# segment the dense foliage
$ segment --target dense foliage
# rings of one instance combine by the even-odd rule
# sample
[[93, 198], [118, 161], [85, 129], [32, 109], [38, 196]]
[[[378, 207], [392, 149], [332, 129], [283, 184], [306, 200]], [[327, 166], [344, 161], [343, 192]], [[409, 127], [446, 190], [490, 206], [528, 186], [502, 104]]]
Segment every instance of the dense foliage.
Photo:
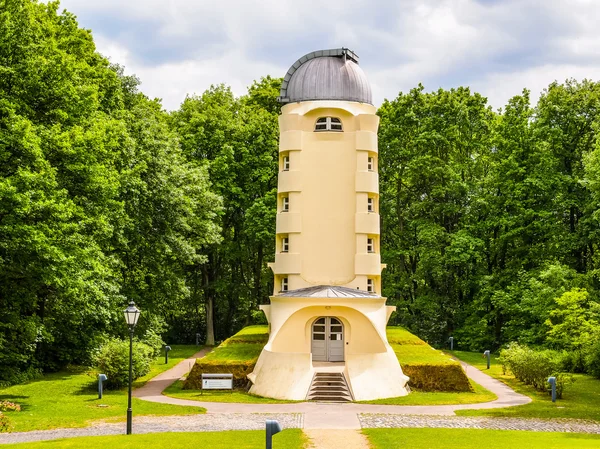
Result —
[[[127, 385], [129, 377], [129, 356], [130, 342], [125, 340], [115, 339], [110, 339], [104, 343], [95, 355], [93, 362], [99, 373], [104, 373], [107, 377], [106, 386], [110, 388], [117, 388]], [[151, 365], [155, 355], [152, 347], [143, 343], [135, 342], [132, 348], [132, 378], [137, 379], [149, 373]]]
[[220, 209], [220, 199], [211, 189], [206, 165], [188, 163], [168, 125], [168, 117], [157, 101], [152, 101], [137, 91], [138, 82], [96, 52], [90, 32], [78, 28], [73, 14], [57, 13], [58, 3], [41, 4], [33, 0], [2, 0], [0, 12], [0, 381], [15, 381], [34, 374], [39, 369], [55, 369], [68, 363], [86, 363], [105, 335], [123, 335], [126, 331], [121, 312], [131, 298], [144, 310], [139, 326], [157, 328], [185, 313], [190, 294], [184, 278], [189, 266], [206, 261], [205, 247], [218, 241], [219, 226], [215, 219]]
[[[185, 99], [178, 110], [170, 113], [138, 91], [138, 80], [96, 52], [90, 31], [80, 29], [72, 13], [58, 13], [58, 3], [33, 0], [0, 0], [0, 381], [15, 381], [71, 363], [89, 363], [94, 350], [109, 337], [126, 337], [121, 311], [132, 298], [143, 312], [137, 334], [157, 342], [193, 342], [197, 332], [211, 344], [262, 318], [257, 306], [268, 301], [273, 278], [265, 263], [273, 258], [278, 162], [278, 90], [281, 80], [265, 77], [251, 85], [246, 96], [237, 97], [223, 84]], [[527, 91], [511, 99], [502, 111], [492, 111], [485, 98], [464, 87], [427, 93], [421, 85], [380, 106], [380, 183], [385, 296], [399, 309], [392, 319], [437, 346], [453, 335], [459, 348], [494, 349], [512, 341], [570, 351], [577, 365], [600, 338], [599, 281], [600, 203], [599, 82], [570, 80], [551, 84], [533, 107]]]
[[570, 340], [580, 335], [564, 332], [574, 324], [562, 320], [573, 310], [558, 299], [567, 292], [590, 301], [583, 314], [589, 326], [580, 330], [582, 339], [600, 331], [598, 309], [590, 305], [598, 298], [600, 191], [600, 148], [596, 134], [599, 123], [600, 83], [569, 81], [564, 84], [553, 83], [542, 94], [535, 109], [531, 107], [527, 91], [511, 99], [503, 111], [494, 114], [481, 96], [463, 88], [427, 93], [420, 87], [383, 104], [380, 110], [380, 158], [383, 258], [389, 267], [384, 273], [384, 293], [399, 307], [395, 320], [429, 341], [441, 346], [451, 334], [462, 347], [478, 350], [492, 349], [514, 340], [535, 345], [551, 344], [560, 349], [577, 343]]
[[558, 399], [562, 398], [565, 389], [569, 384], [573, 382], [573, 377], [569, 374], [563, 372], [562, 354], [551, 350], [537, 351], [522, 345], [516, 343], [512, 343], [506, 348], [500, 351], [500, 355], [499, 360], [502, 364], [504, 370], [508, 370], [519, 380], [531, 386], [540, 391], [546, 391], [551, 392], [551, 387], [548, 382], [549, 376], [554, 376], [556, 381], [556, 394]]

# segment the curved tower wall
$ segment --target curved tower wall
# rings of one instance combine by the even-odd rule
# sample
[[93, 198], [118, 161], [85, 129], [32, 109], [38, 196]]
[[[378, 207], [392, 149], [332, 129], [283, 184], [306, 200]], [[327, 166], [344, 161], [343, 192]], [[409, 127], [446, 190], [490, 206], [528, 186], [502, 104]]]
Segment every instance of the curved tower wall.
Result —
[[[278, 188], [277, 240], [275, 261], [271, 266], [275, 275], [274, 295], [280, 292], [282, 278], [288, 278], [288, 291], [318, 285], [338, 285], [367, 291], [367, 280], [371, 278], [375, 292], [380, 293], [382, 268], [379, 251], [379, 232], [377, 154], [377, 132], [379, 121], [375, 106], [350, 101], [318, 100], [288, 104], [283, 107], [280, 119], [280, 168]], [[335, 117], [341, 119], [343, 131], [315, 131], [316, 121], [322, 117]], [[372, 239], [372, 252], [367, 252], [367, 239]], [[283, 211], [285, 198], [289, 199], [289, 210]], [[368, 198], [372, 199], [373, 211], [368, 211]], [[289, 158], [289, 169], [285, 170], [284, 157]], [[289, 244], [287, 252], [282, 245], [286, 237]], [[371, 168], [367, 165], [371, 157]]]

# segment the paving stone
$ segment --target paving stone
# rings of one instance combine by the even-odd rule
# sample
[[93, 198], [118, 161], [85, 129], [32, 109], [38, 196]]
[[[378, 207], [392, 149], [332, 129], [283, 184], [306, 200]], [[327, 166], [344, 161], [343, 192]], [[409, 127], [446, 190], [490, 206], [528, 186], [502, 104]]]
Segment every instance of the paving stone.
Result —
[[359, 419], [362, 428], [449, 428], [472, 429], [517, 430], [547, 432], [568, 432], [600, 434], [600, 423], [589, 420], [567, 419], [526, 419], [522, 418], [480, 417], [436, 416], [385, 414], [373, 414], [361, 413]]

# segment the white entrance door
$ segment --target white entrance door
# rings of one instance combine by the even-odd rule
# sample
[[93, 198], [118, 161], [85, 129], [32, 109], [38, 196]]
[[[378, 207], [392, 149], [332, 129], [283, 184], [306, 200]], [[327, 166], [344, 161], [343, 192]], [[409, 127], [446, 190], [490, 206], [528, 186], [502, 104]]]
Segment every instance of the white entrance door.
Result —
[[337, 318], [331, 317], [321, 317], [314, 322], [312, 328], [312, 340], [311, 349], [313, 361], [320, 361], [337, 362], [344, 361], [344, 349], [343, 326], [341, 322]]

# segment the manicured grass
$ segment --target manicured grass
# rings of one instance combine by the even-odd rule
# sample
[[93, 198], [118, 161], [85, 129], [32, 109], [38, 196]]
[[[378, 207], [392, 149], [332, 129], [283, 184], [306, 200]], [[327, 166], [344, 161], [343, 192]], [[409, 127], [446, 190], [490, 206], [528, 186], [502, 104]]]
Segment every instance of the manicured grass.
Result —
[[[105, 390], [102, 401], [97, 398], [97, 380], [82, 371], [73, 370], [46, 375], [42, 378], [27, 383], [0, 389], [0, 399], [18, 403], [22, 406], [22, 412], [5, 412], [14, 426], [14, 431], [42, 430], [63, 427], [86, 427], [91, 420], [106, 419], [113, 421], [124, 421], [126, 416], [127, 402], [127, 390], [113, 391]], [[205, 409], [198, 407], [186, 407], [148, 402], [133, 398], [132, 408], [134, 415], [180, 415], [204, 413]]]
[[231, 363], [237, 363], [242, 362], [255, 363], [268, 339], [268, 326], [260, 325], [250, 326], [244, 328], [236, 334], [225, 341], [202, 359], [204, 362], [217, 362], [221, 361]]
[[206, 390], [202, 392], [199, 390], [183, 390], [183, 382], [177, 381], [166, 389], [163, 394], [172, 397], [203, 402], [245, 403], [262, 404], [272, 404], [298, 402], [300, 401], [290, 401], [267, 398], [250, 394], [242, 390], [225, 391], [217, 390]]
[[[131, 449], [149, 449], [182, 448], [187, 447], [194, 448], [229, 449], [233, 448], [242, 449], [261, 449], [265, 447], [265, 431], [226, 431], [224, 432], [173, 433], [162, 433], [138, 435], [127, 435], [92, 437], [82, 437], [41, 442], [3, 445], [2, 448], [29, 449], [101, 449], [108, 448]], [[279, 449], [302, 449], [306, 447], [308, 440], [300, 429], [287, 429], [273, 436], [273, 446]]]
[[428, 345], [405, 345], [391, 344], [392, 348], [401, 364], [425, 364], [448, 365], [453, 365], [458, 363], [449, 356], [440, 351], [433, 348]]
[[490, 371], [486, 369], [486, 360], [478, 353], [458, 351], [452, 353], [458, 358], [478, 368], [487, 374], [507, 384], [516, 391], [532, 398], [532, 403], [520, 406], [499, 409], [481, 410], [464, 410], [455, 412], [463, 416], [495, 416], [541, 418], [571, 418], [588, 419], [600, 421], [600, 380], [587, 375], [574, 375], [575, 382], [566, 388], [562, 398], [552, 404], [550, 395], [537, 391], [517, 380], [510, 374], [503, 374], [502, 368], [495, 355], [492, 355]]
[[427, 345], [427, 343], [422, 340], [418, 337], [402, 327], [398, 326], [387, 326], [386, 331], [387, 336], [389, 344], [406, 345]]
[[402, 327], [396, 326], [389, 326], [386, 330], [388, 341], [396, 354], [401, 364], [424, 364], [422, 363], [432, 364], [449, 365], [458, 363], [441, 351], [435, 349], [419, 338]]
[[600, 435], [565, 433], [510, 431], [470, 429], [437, 429], [420, 428], [416, 429], [364, 429], [363, 433], [367, 435], [373, 449], [448, 449], [452, 448], [469, 449], [497, 449], [516, 448], [539, 449], [583, 449], [600, 447]]
[[136, 380], [133, 384], [134, 388], [138, 388], [144, 385], [149, 380], [167, 370], [173, 367], [180, 362], [192, 356], [201, 350], [203, 347], [192, 345], [171, 345], [171, 351], [169, 351], [169, 360], [168, 364], [165, 364], [164, 351], [156, 359], [152, 365], [150, 372], [146, 375]]
[[370, 401], [360, 401], [361, 403], [387, 405], [441, 405], [464, 404], [472, 404], [476, 403], [489, 402], [497, 399], [496, 395], [471, 380], [470, 382], [475, 392], [426, 392], [413, 390], [409, 395], [401, 397], [382, 399]]

